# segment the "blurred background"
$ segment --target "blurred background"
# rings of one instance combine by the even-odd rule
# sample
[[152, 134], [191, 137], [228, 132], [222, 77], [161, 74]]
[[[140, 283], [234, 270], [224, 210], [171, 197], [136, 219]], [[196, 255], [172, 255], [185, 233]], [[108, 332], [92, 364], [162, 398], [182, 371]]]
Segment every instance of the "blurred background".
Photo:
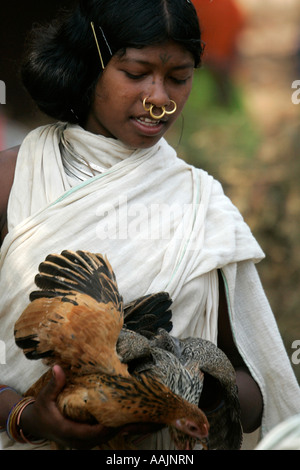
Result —
[[[300, 0], [193, 0], [198, 12], [206, 46], [202, 68], [196, 71], [193, 90], [182, 117], [169, 132], [167, 138], [186, 161], [204, 169], [220, 180], [226, 193], [240, 210], [266, 254], [266, 259], [257, 266], [278, 323], [289, 356], [296, 375], [300, 383], [300, 356], [293, 347], [293, 343], [300, 340], [300, 123], [300, 104], [293, 103], [292, 96], [297, 91], [292, 88], [293, 82], [300, 79]], [[23, 88], [19, 76], [19, 66], [27, 33], [34, 23], [44, 23], [53, 18], [61, 8], [72, 6], [72, 0], [42, 2], [31, 0], [24, 2], [12, 0], [1, 6], [0, 27], [0, 79], [5, 85], [5, 104], [2, 89], [0, 111], [0, 150], [19, 144], [28, 131], [51, 120], [39, 112]]]

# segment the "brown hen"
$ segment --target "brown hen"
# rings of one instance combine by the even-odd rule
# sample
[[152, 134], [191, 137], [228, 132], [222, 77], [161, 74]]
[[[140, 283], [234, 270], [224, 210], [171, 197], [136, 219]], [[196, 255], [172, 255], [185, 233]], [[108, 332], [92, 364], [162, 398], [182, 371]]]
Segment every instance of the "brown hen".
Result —
[[[163, 326], [165, 315], [157, 315], [157, 311], [167, 312], [167, 325], [170, 325], [168, 308], [171, 303], [165, 293], [155, 294], [138, 299], [124, 309], [122, 297], [119, 292], [115, 275], [107, 259], [98, 254], [81, 251], [74, 252], [65, 250], [59, 255], [49, 255], [39, 268], [40, 273], [36, 276], [35, 281], [40, 290], [33, 292], [30, 296], [31, 302], [15, 324], [15, 339], [18, 346], [22, 348], [28, 359], [42, 359], [46, 365], [59, 364], [66, 372], [67, 384], [58, 398], [57, 404], [62, 413], [73, 420], [88, 422], [98, 422], [111, 427], [118, 427], [129, 423], [152, 422], [173, 427], [188, 435], [200, 440], [208, 436], [208, 422], [205, 415], [197, 406], [178, 396], [156, 378], [146, 377], [141, 374], [130, 374], [127, 365], [121, 361], [117, 351], [117, 342], [124, 325], [124, 315], [127, 328], [132, 328], [149, 336], [156, 332], [150, 330], [157, 318], [156, 328]], [[35, 396], [47, 379], [47, 372], [27, 393]]]

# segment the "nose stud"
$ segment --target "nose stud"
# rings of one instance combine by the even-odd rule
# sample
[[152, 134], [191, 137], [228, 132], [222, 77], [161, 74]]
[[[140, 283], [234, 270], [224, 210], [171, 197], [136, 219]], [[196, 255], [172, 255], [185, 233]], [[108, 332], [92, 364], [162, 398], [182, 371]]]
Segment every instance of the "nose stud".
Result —
[[162, 113], [158, 115], [153, 113], [153, 109], [157, 106], [153, 105], [155, 104], [147, 103], [147, 96], [143, 101], [143, 107], [145, 111], [150, 113], [150, 116], [154, 119], [159, 120], [163, 118], [166, 114], [169, 115], [174, 114], [177, 109], [177, 105], [174, 100], [170, 100], [170, 103], [173, 104], [173, 110], [172, 108], [169, 112], [164, 105], [160, 107], [162, 109]]

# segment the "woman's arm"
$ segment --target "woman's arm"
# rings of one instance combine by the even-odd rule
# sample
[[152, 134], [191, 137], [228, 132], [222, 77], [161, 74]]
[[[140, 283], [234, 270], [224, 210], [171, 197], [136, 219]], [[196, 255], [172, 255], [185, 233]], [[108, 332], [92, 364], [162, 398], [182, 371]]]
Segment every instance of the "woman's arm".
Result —
[[221, 275], [219, 272], [219, 292], [220, 298], [219, 302], [218, 339], [218, 347], [224, 351], [232, 363], [236, 371], [236, 380], [238, 388], [238, 394], [241, 407], [241, 419], [244, 432], [249, 433], [260, 427], [263, 409], [263, 401], [260, 389], [252, 377], [234, 343], [229, 318], [225, 292], [224, 283]]
[[[55, 367], [56, 376], [49, 382], [41, 392], [34, 403], [26, 407], [21, 416], [21, 426], [25, 436], [33, 436], [36, 438], [48, 439], [54, 441], [62, 446], [69, 446], [77, 448], [90, 448], [104, 441], [106, 441], [117, 432], [101, 425], [88, 425], [76, 423], [63, 417], [56, 406], [56, 397], [64, 385], [64, 373], [59, 367]], [[10, 192], [13, 181], [16, 163], [19, 147], [14, 148], [0, 152], [0, 220], [1, 244], [7, 232], [7, 206]], [[14, 405], [23, 398], [15, 391], [10, 389], [6, 389], [1, 393], [0, 408], [0, 427], [5, 429], [8, 416]]]

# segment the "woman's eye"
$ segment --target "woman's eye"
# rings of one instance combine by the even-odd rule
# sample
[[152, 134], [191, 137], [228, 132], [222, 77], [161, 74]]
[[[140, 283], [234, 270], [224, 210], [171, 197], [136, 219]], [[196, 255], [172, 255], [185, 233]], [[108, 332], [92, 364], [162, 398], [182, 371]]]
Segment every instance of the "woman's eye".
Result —
[[180, 85], [183, 85], [188, 81], [189, 77], [184, 79], [179, 79], [175, 77], [170, 77], [173, 82]]
[[131, 79], [136, 80], [143, 78], [146, 75], [142, 74], [133, 74], [126, 71], [125, 72], [126, 76]]

